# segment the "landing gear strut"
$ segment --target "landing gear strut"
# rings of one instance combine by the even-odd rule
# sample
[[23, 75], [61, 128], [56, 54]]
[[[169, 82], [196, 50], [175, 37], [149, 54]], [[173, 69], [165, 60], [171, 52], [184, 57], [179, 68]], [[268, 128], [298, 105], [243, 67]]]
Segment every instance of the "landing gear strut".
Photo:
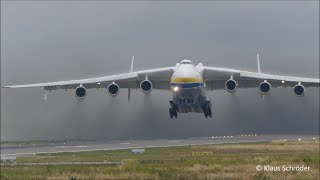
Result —
[[212, 118], [211, 103], [210, 101], [207, 101], [203, 106], [202, 108], [204, 113], [205, 118], [207, 118], [209, 116], [211, 118]]
[[177, 106], [171, 101], [169, 101], [169, 102], [171, 106], [171, 108], [169, 108], [169, 109], [170, 118], [174, 118], [173, 117], [177, 118], [178, 114], [177, 110]]

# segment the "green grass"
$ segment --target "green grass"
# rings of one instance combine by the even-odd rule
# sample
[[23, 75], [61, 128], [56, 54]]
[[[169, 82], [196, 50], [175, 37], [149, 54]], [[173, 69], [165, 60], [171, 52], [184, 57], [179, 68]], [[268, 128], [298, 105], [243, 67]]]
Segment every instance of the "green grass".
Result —
[[[245, 143], [235, 144], [213, 145], [192, 146], [157, 148], [146, 148], [145, 155], [133, 155], [130, 149], [122, 150], [107, 150], [84, 152], [72, 152], [58, 153], [50, 155], [46, 154], [40, 154], [30, 157], [18, 157], [16, 162], [36, 162], [95, 161], [120, 161], [124, 159], [129, 159], [124, 166], [110, 165], [61, 165], [39, 166], [1, 166], [1, 180], [4, 179], [319, 179], [319, 140], [308, 141], [278, 141], [258, 143]], [[303, 165], [312, 167], [309, 172], [257, 172], [255, 168], [258, 164], [263, 165], [281, 166], [284, 165]], [[212, 155], [200, 156], [192, 156], [192, 152], [212, 152]], [[145, 160], [161, 160], [159, 161], [147, 161]]]

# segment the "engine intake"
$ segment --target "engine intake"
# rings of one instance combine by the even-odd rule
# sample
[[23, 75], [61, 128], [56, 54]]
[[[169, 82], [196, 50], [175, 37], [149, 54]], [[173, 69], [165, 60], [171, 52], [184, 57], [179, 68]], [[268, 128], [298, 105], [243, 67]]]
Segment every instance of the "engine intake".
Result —
[[116, 96], [119, 92], [120, 89], [118, 84], [114, 83], [112, 83], [108, 85], [107, 88], [109, 94], [113, 96]]
[[266, 81], [262, 82], [259, 86], [259, 90], [260, 88], [261, 93], [265, 94], [269, 92], [271, 89], [271, 84]]
[[78, 86], [75, 90], [75, 95], [78, 99], [82, 99], [85, 98], [85, 97], [87, 93], [85, 87], [84, 87], [82, 85]]
[[151, 91], [153, 87], [152, 82], [148, 80], [145, 80], [141, 82], [140, 85], [140, 89], [144, 92], [150, 92]]
[[230, 79], [226, 81], [225, 86], [226, 90], [230, 92], [234, 92], [236, 90], [237, 86], [238, 85], [236, 81], [232, 79]]
[[303, 96], [305, 91], [305, 89], [303, 85], [299, 84], [293, 87], [295, 88], [293, 89], [296, 96]]

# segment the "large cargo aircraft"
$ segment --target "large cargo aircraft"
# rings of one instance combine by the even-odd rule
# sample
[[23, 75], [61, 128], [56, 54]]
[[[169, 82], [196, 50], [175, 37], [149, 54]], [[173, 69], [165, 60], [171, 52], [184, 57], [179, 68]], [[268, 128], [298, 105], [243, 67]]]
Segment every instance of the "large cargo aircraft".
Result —
[[149, 93], [152, 89], [171, 90], [173, 95], [172, 101], [168, 101], [170, 105], [169, 112], [171, 118], [177, 118], [178, 113], [203, 113], [205, 117], [212, 117], [211, 103], [206, 96], [205, 89], [214, 90], [225, 89], [230, 93], [234, 92], [237, 88], [247, 88], [258, 87], [262, 96], [270, 92], [272, 87], [285, 86], [293, 87], [293, 93], [297, 96], [303, 96], [305, 92], [305, 87], [319, 87], [320, 80], [313, 78], [307, 78], [277, 75], [262, 73], [260, 68], [259, 55], [257, 55], [257, 62], [258, 68], [257, 72], [252, 72], [233, 69], [214, 67], [209, 67], [205, 66], [201, 63], [195, 65], [189, 60], [183, 60], [174, 67], [169, 67], [137, 71], [133, 71], [134, 56], [132, 60], [130, 72], [126, 73], [101, 77], [75, 80], [63, 81], [44, 83], [20, 85], [4, 86], [4, 88], [15, 88], [42, 87], [46, 90], [71, 89], [75, 89], [75, 96], [79, 99], [85, 98], [88, 89], [105, 87], [111, 96], [116, 96], [119, 92], [121, 88], [128, 88], [128, 99], [130, 99], [130, 90], [139, 88], [145, 93]]

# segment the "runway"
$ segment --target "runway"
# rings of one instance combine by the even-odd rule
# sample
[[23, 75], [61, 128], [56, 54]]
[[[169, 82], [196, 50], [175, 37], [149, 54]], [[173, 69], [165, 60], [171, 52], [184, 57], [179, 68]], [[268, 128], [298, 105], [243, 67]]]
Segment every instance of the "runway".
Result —
[[105, 141], [101, 140], [93, 141], [79, 141], [51, 142], [29, 143], [1, 144], [1, 156], [26, 156], [33, 155], [39, 153], [46, 153], [69, 152], [89, 151], [96, 150], [106, 150], [125, 149], [136, 148], [159, 147], [181, 146], [190, 145], [195, 145], [218, 144], [236, 143], [253, 142], [259, 142], [275, 140], [301, 140], [299, 141], [307, 140], [318, 139], [320, 135], [278, 135], [256, 134], [243, 134], [241, 135], [219, 136], [190, 138], [186, 139], [165, 139], [143, 140], [114, 141]]

